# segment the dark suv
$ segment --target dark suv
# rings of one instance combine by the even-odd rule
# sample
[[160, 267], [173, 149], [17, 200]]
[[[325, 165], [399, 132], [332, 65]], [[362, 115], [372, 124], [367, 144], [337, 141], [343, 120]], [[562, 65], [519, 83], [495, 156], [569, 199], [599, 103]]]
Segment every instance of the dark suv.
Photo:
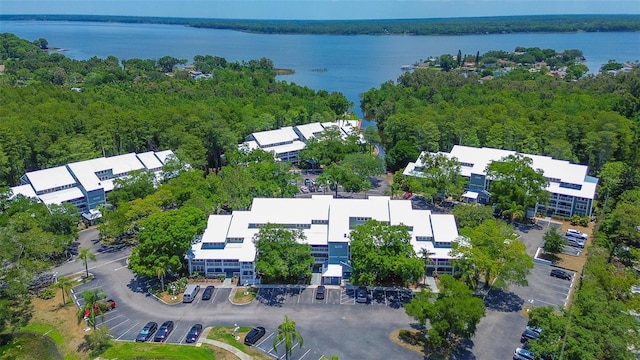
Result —
[[173, 321], [165, 321], [158, 330], [154, 338], [155, 343], [156, 342], [164, 342], [168, 338], [174, 327], [174, 325]]
[[212, 296], [214, 289], [215, 289], [214, 286], [207, 286], [204, 291], [202, 295], [202, 300], [210, 300]]
[[266, 331], [264, 327], [258, 326], [259, 327], [255, 327], [251, 330], [249, 332], [245, 337], [244, 344], [250, 346], [255, 345], [257, 341], [265, 335]]
[[368, 291], [366, 287], [362, 286], [360, 287], [358, 287], [356, 291], [356, 302], [361, 303], [367, 303], [368, 301]]
[[573, 278], [571, 274], [563, 270], [557, 269], [552, 269], [550, 273], [550, 276], [555, 277], [562, 279], [568, 280], [572, 280], [572, 278]]
[[322, 300], [325, 299], [325, 286], [321, 285], [317, 287], [316, 292], [316, 297], [314, 297], [318, 300]]
[[148, 322], [140, 331], [136, 338], [136, 342], [145, 342], [149, 340], [157, 330], [157, 323], [155, 322]]

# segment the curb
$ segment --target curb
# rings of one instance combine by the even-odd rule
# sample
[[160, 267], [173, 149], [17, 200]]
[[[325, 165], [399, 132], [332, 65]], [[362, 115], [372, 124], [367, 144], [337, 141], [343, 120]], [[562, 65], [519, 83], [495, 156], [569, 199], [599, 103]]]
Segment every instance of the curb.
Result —
[[151, 292], [151, 289], [149, 289], [148, 288], [147, 293], [158, 301], [166, 305], [171, 306], [177, 305], [181, 303], [180, 302], [176, 303], [169, 303], [156, 296], [156, 295]]
[[255, 301], [255, 298], [252, 300], [246, 303], [237, 303], [232, 300], [234, 299], [236, 292], [237, 294], [238, 287], [233, 287], [228, 297], [228, 301], [233, 305], [238, 306], [243, 306], [251, 304]]

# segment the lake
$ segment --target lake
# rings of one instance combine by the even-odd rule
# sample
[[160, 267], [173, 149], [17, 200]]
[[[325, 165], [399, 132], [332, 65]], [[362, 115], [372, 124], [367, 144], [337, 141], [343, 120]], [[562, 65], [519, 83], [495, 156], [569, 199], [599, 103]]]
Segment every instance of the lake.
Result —
[[257, 34], [226, 30], [202, 29], [173, 25], [74, 22], [0, 21], [0, 32], [10, 32], [28, 40], [43, 38], [48, 40], [49, 46], [65, 49], [64, 54], [70, 58], [82, 60], [95, 56], [102, 58], [112, 55], [122, 60], [132, 58], [157, 59], [166, 55], [191, 61], [195, 55], [211, 55], [223, 57], [230, 61], [246, 61], [263, 57], [272, 59], [276, 67], [295, 69], [295, 75], [280, 76], [279, 79], [316, 89], [341, 92], [355, 104], [354, 110], [360, 115], [359, 94], [390, 80], [395, 81], [402, 72], [401, 66], [444, 53], [457, 54], [459, 49], [464, 54], [483, 53], [490, 50], [513, 51], [516, 46], [550, 48], [559, 51], [567, 49], [579, 49], [583, 51], [589, 71], [596, 74], [601, 65], [612, 59], [620, 62], [640, 60], [640, 33], [554, 33], [442, 36], [377, 36], [287, 35]]

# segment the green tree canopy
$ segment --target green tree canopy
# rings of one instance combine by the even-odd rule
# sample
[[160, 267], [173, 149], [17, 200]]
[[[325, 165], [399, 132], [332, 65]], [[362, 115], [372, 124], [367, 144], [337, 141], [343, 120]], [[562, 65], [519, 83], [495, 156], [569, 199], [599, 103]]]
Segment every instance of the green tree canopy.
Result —
[[423, 262], [416, 254], [410, 242], [411, 237], [406, 226], [402, 225], [389, 225], [385, 223], [373, 220], [369, 220], [362, 224], [356, 224], [355, 220], [351, 220], [353, 228], [350, 235], [351, 241], [351, 261], [352, 271], [351, 280], [354, 284], [363, 285], [405, 285], [409, 282], [418, 282], [424, 275], [424, 269]]
[[526, 157], [520, 154], [507, 156], [499, 161], [493, 161], [487, 167], [487, 176], [491, 181], [490, 188], [492, 201], [500, 209], [508, 214], [513, 215], [515, 210], [525, 211], [529, 208], [534, 207], [536, 203], [547, 204], [550, 195], [546, 188], [550, 182], [543, 176], [543, 171], [539, 169], [535, 170], [531, 167], [532, 159]]
[[435, 301], [432, 301], [432, 294], [428, 291], [423, 290], [414, 297], [410, 302], [405, 305], [406, 314], [417, 320], [420, 324], [425, 325], [428, 320], [431, 328], [427, 331], [428, 343], [435, 348], [454, 349], [461, 339], [472, 337], [475, 333], [477, 325], [485, 315], [485, 310], [483, 300], [473, 295], [472, 291], [463, 283], [448, 275], [443, 275], [440, 280], [440, 291], [436, 297]]
[[544, 234], [543, 239], [544, 241], [543, 250], [547, 253], [556, 255], [562, 253], [565, 245], [565, 241], [562, 235], [557, 230], [555, 227], [552, 227]]
[[255, 244], [257, 253], [256, 260], [256, 270], [258, 274], [262, 279], [263, 283], [274, 283], [287, 284], [296, 283], [302, 279], [306, 280], [311, 277], [311, 269], [314, 263], [314, 259], [311, 253], [311, 246], [305, 242], [306, 238], [301, 230], [290, 230], [275, 224], [268, 224], [261, 227], [259, 232], [255, 235], [253, 240]]
[[493, 213], [493, 209], [489, 206], [485, 206], [478, 204], [468, 203], [462, 203], [455, 206], [452, 210], [452, 212], [460, 229], [467, 227], [474, 228], [480, 225], [486, 220], [494, 218]]
[[434, 194], [434, 197], [443, 198], [450, 196], [456, 198], [460, 198], [464, 190], [464, 179], [461, 175], [461, 167], [456, 158], [450, 158], [446, 155], [441, 153], [430, 153], [426, 152], [421, 158], [423, 166], [415, 171], [419, 173], [420, 180], [424, 187], [423, 192], [429, 194]]
[[138, 275], [153, 277], [157, 276], [156, 267], [163, 266], [175, 273], [182, 273], [184, 266], [183, 259], [195, 236], [203, 232], [207, 225], [205, 214], [197, 208], [186, 206], [178, 209], [155, 213], [138, 222], [139, 231], [137, 237], [139, 243], [133, 250], [129, 260], [129, 268]]
[[503, 287], [509, 284], [528, 286], [527, 276], [534, 265], [532, 257], [526, 254], [526, 246], [517, 240], [513, 227], [502, 221], [493, 219], [488, 219], [475, 228], [464, 228], [458, 241], [453, 243], [452, 255], [460, 256], [459, 263], [470, 263], [483, 277], [485, 288], [494, 287]]

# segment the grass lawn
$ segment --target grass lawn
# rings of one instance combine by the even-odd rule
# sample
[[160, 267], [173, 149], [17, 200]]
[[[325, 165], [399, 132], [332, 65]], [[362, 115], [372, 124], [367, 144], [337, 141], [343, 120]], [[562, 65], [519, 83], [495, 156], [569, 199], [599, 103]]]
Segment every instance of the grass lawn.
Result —
[[3, 334], [0, 338], [0, 359], [26, 360], [37, 359], [45, 359], [60, 360], [64, 359], [60, 351], [53, 340], [49, 337], [35, 332], [22, 331], [10, 334]]
[[273, 358], [263, 353], [248, 346], [244, 345], [243, 340], [245, 336], [252, 328], [247, 326], [240, 327], [237, 334], [241, 340], [236, 340], [233, 335], [233, 331], [234, 327], [230, 326], [231, 327], [212, 327], [207, 337], [209, 339], [220, 341], [228, 344], [251, 356], [255, 359], [260, 359], [269, 360]]
[[[238, 287], [236, 292], [234, 296], [233, 302], [237, 304], [245, 304], [250, 302], [254, 300], [257, 294], [258, 289], [253, 287], [252, 288], [242, 287]], [[245, 291], [247, 291], [247, 295], [245, 295]]]
[[192, 360], [205, 359], [209, 360], [218, 358], [215, 350], [211, 347], [204, 344], [198, 347], [194, 346], [154, 343], [143, 343], [112, 341], [110, 347], [99, 357], [110, 359], [181, 359]]

